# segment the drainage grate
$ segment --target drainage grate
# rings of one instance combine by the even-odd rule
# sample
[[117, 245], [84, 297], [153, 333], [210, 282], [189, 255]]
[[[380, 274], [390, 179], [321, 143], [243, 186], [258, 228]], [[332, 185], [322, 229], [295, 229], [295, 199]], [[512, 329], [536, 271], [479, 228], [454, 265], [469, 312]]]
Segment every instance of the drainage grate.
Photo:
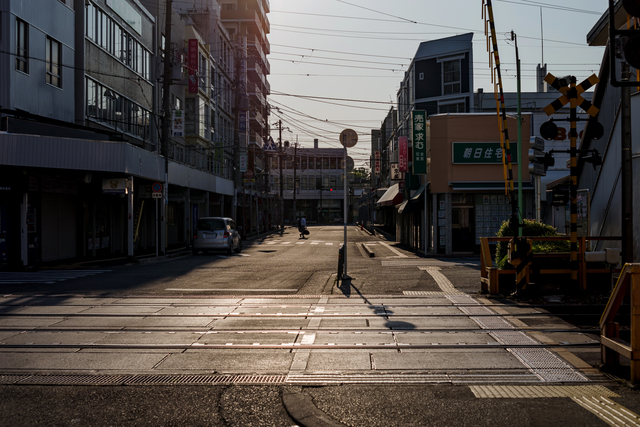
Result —
[[[521, 348], [507, 348], [517, 359], [531, 370], [541, 381], [554, 382], [583, 382], [588, 380], [585, 376], [551, 352], [545, 349]], [[473, 320], [484, 329], [496, 329], [515, 328], [512, 324], [500, 317], [473, 317], [474, 314], [495, 314], [494, 312], [483, 306], [469, 296], [446, 296], [454, 305], [461, 304], [466, 306], [457, 307], [465, 313]], [[523, 332], [514, 330], [512, 331], [494, 331], [489, 333], [499, 342], [504, 345], [539, 345], [540, 343], [527, 335]], [[466, 305], [476, 303], [477, 307]]]
[[287, 378], [283, 375], [181, 375], [166, 375], [159, 375], [4, 375], [0, 376], [0, 384], [22, 384], [45, 385], [185, 385], [230, 384], [273, 384], [284, 383]]
[[443, 292], [439, 291], [403, 291], [403, 295], [408, 296], [443, 296], [447, 295]]
[[262, 376], [250, 375], [239, 375], [234, 378], [232, 382], [235, 384], [271, 384], [286, 383], [286, 376], [280, 375], [266, 375]]
[[477, 398], [539, 398], [594, 397], [620, 397], [616, 394], [605, 387], [595, 385], [589, 386], [519, 386], [515, 385], [509, 386], [477, 385], [479, 386], [470, 386], [471, 390]]
[[117, 375], [46, 375], [33, 375], [19, 382], [19, 384], [52, 385], [120, 385], [125, 383], [125, 376]]

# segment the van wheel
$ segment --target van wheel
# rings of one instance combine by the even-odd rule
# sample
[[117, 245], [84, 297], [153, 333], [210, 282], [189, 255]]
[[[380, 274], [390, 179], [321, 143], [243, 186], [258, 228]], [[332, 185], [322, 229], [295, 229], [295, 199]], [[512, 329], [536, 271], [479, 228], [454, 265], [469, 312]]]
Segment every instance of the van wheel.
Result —
[[230, 255], [232, 255], [234, 253], [233, 248], [233, 244], [232, 240], [229, 244], [229, 246], [227, 250], [227, 254]]
[[239, 240], [239, 242], [238, 246], [236, 250], [236, 253], [240, 253], [241, 252], [243, 248], [242, 244], [242, 240]]

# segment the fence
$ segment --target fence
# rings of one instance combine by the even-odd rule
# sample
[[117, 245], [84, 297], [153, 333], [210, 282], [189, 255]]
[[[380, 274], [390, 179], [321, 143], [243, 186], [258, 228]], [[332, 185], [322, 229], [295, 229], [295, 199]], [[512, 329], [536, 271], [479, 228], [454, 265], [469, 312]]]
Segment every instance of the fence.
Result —
[[[481, 237], [481, 275], [482, 291], [492, 294], [498, 294], [500, 286], [500, 276], [509, 275], [515, 278], [515, 270], [501, 270], [494, 266], [489, 245], [490, 242], [508, 242], [512, 240], [512, 237]], [[580, 289], [586, 290], [587, 286], [587, 274], [612, 274], [613, 270], [602, 268], [589, 268], [585, 253], [587, 253], [587, 242], [594, 241], [619, 241], [623, 238], [617, 237], [583, 237], [579, 238], [578, 257], [579, 261], [578, 278]], [[534, 263], [544, 258], [567, 258], [567, 268], [559, 268], [541, 269], [537, 272], [542, 275], [559, 274], [570, 274], [569, 262], [570, 252], [557, 252], [555, 253], [533, 253]], [[526, 239], [534, 241], [570, 241], [570, 236], [548, 237], [526, 237]]]

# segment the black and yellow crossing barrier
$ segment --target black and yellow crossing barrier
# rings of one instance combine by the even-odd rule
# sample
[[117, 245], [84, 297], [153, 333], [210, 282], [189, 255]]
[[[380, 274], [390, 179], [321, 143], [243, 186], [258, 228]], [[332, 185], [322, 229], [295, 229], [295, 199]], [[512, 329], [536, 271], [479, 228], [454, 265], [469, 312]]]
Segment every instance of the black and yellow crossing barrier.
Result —
[[[505, 99], [502, 81], [500, 57], [498, 51], [498, 44], [496, 34], [492, 3], [491, 0], [483, 0], [483, 17], [485, 20], [485, 34], [487, 38], [487, 49], [491, 43], [499, 94], [496, 94], [497, 108], [498, 117], [501, 118], [501, 136], [500, 141], [503, 154], [503, 163], [506, 167], [507, 171], [505, 183], [505, 192], [509, 197], [512, 209], [511, 224], [514, 236], [519, 235], [518, 228], [523, 225], [519, 220], [517, 210], [518, 205], [515, 191], [513, 169], [513, 159], [507, 123], [507, 116], [505, 104]], [[491, 54], [490, 56], [490, 66], [491, 64]]]
[[509, 242], [508, 260], [511, 265], [513, 265], [516, 271], [516, 292], [525, 290], [530, 280], [530, 273], [533, 260], [532, 244], [532, 240], [521, 237], [515, 237]]
[[580, 95], [600, 81], [595, 74], [577, 85], [575, 76], [567, 76], [559, 79], [549, 73], [544, 80], [561, 93], [560, 97], [544, 108], [545, 114], [550, 115], [569, 103], [570, 107], [570, 115], [569, 119], [570, 125], [570, 234], [570, 258], [571, 280], [577, 284], [579, 267], [578, 252], [577, 225], [577, 144], [578, 133], [576, 129], [578, 120], [577, 113], [578, 105], [592, 117], [595, 117], [600, 110], [594, 106]]

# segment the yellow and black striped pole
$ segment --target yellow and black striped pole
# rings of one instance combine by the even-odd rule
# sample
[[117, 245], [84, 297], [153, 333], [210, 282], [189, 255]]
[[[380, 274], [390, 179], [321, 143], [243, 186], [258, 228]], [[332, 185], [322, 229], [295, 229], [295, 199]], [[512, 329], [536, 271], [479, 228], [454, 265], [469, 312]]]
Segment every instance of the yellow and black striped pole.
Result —
[[563, 86], [556, 77], [549, 73], [544, 80], [559, 91], [562, 95], [543, 109], [547, 115], [551, 115], [568, 103], [570, 107], [570, 115], [569, 119], [570, 125], [570, 217], [570, 263], [571, 281], [577, 286], [579, 265], [578, 256], [577, 221], [577, 142], [578, 135], [577, 130], [577, 106], [581, 108], [593, 118], [598, 114], [599, 109], [586, 100], [580, 95], [600, 81], [595, 74], [577, 85], [575, 76], [570, 76], [562, 79], [565, 83], [567, 78], [569, 79], [569, 86]]
[[486, 8], [487, 10], [490, 34], [499, 91], [500, 112], [502, 117], [502, 136], [501, 140], [504, 157], [507, 167], [507, 193], [510, 197], [510, 201], [512, 209], [512, 224], [513, 236], [518, 236], [517, 226], [520, 225], [518, 219], [516, 194], [514, 190], [513, 170], [512, 165], [511, 149], [507, 123], [507, 118], [504, 93], [501, 75], [500, 61], [492, 5], [491, 0], [486, 0]]
[[576, 86], [576, 77], [570, 76], [570, 85], [568, 93], [570, 108], [570, 260], [571, 280], [576, 286], [578, 278], [578, 270], [579, 266], [578, 257], [577, 224], [577, 128], [577, 112], [578, 96]]

